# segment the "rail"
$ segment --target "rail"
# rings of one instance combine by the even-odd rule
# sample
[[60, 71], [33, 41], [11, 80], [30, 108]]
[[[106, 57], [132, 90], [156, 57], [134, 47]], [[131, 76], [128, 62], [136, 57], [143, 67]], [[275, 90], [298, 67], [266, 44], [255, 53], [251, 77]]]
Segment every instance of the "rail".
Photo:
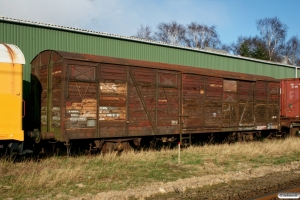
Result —
[[[296, 187], [287, 189], [272, 193], [262, 196], [253, 198], [253, 200], [267, 200], [284, 199], [300, 199], [300, 186], [298, 186]], [[290, 198], [288, 197], [289, 195], [290, 197]]]

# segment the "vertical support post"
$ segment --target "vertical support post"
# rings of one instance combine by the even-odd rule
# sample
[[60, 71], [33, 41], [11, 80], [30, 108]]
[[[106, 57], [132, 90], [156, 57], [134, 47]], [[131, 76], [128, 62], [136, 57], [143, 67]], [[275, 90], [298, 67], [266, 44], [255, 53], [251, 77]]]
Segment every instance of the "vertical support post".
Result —
[[100, 119], [99, 115], [100, 109], [99, 111], [100, 103], [100, 86], [101, 82], [100, 75], [100, 65], [98, 62], [96, 69], [96, 101], [97, 99], [96, 104], [97, 104], [96, 113], [96, 133], [97, 137], [100, 137]]
[[157, 129], [158, 125], [158, 107], [159, 91], [159, 74], [157, 68], [155, 71], [155, 78], [156, 76], [155, 83], [155, 126]]
[[129, 104], [130, 92], [130, 88], [131, 86], [130, 81], [129, 66], [127, 66], [126, 69], [126, 116], [125, 131], [125, 136], [128, 136], [129, 134]]
[[48, 61], [47, 68], [47, 107], [46, 105], [47, 112], [46, 110], [47, 116], [46, 114], [47, 118], [46, 120], [47, 122], [46, 128], [47, 126], [47, 132], [51, 132], [51, 128], [52, 110], [52, 69], [53, 65], [52, 58], [52, 52], [54, 51], [51, 51], [50, 54]]
[[180, 130], [180, 138], [179, 143], [183, 143], [183, 141], [182, 132]]
[[183, 100], [183, 75], [181, 72], [179, 76], [180, 81], [178, 82], [180, 82], [179, 89], [179, 114], [178, 112], [179, 120], [178, 118], [179, 126], [179, 130], [180, 138], [179, 143], [182, 143], [182, 133], [183, 117], [183, 111], [182, 107], [184, 106], [182, 106]]
[[180, 142], [178, 142], [178, 164], [180, 164]]

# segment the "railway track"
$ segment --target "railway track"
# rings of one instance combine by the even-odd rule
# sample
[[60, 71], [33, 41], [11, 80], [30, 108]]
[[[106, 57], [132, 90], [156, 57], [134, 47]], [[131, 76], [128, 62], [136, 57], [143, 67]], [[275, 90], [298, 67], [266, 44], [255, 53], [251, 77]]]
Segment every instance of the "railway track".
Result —
[[300, 186], [296, 186], [298, 187], [292, 187], [294, 188], [287, 189], [272, 193], [262, 196], [253, 198], [253, 200], [266, 200], [289, 199], [299, 199], [300, 197]]

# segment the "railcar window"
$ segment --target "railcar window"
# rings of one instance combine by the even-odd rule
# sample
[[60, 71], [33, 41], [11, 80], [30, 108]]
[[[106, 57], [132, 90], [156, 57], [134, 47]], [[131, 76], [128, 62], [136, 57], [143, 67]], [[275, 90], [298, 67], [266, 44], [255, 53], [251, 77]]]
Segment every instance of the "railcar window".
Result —
[[237, 92], [237, 81], [231, 80], [223, 80], [223, 89], [224, 91]]

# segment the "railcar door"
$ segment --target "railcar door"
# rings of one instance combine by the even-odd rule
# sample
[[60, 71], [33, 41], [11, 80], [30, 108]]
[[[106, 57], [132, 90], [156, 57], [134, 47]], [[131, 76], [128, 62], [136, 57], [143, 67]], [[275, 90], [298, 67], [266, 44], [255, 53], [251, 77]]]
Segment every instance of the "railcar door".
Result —
[[241, 81], [239, 81], [238, 84], [238, 102], [239, 106], [238, 121], [239, 127], [249, 127], [254, 126], [255, 122], [254, 105], [255, 86], [255, 82]]
[[257, 130], [266, 129], [267, 120], [268, 106], [267, 102], [268, 98], [268, 82], [266, 81], [257, 81], [256, 83], [255, 102], [255, 119]]
[[174, 134], [178, 133], [179, 111], [179, 89], [178, 85], [179, 81], [178, 73], [167, 71], [157, 71], [158, 84], [158, 88], [157, 115], [157, 126], [159, 134]]
[[65, 125], [66, 129], [69, 139], [86, 138], [91, 138], [96, 136], [97, 103], [96, 76], [96, 71], [95, 67], [90, 66], [74, 65], [69, 65], [67, 87], [68, 88], [67, 93], [66, 104]]
[[129, 77], [128, 78], [128, 87], [129, 91], [128, 92], [129, 96], [128, 103], [128, 133], [130, 136], [145, 135], [152, 135], [157, 133], [157, 128], [156, 123], [157, 125], [156, 110], [156, 98], [157, 100], [156, 91], [156, 70], [154, 69], [143, 68], [133, 67], [129, 67], [128, 70]]
[[127, 82], [127, 68], [124, 66], [113, 65], [105, 64], [100, 65], [100, 73], [99, 96], [99, 128], [98, 137], [122, 137], [127, 135], [127, 132], [126, 128], [128, 119], [127, 114], [127, 110], [126, 105], [128, 100]]
[[128, 82], [129, 86], [128, 112], [128, 136], [147, 135], [157, 135], [174, 134], [178, 133], [179, 100], [178, 73], [169, 71], [135, 67], [129, 67], [129, 77]]
[[222, 114], [222, 127], [226, 128], [227, 127], [237, 127], [238, 125], [238, 85], [238, 81], [234, 80], [223, 80], [223, 95]]
[[198, 131], [203, 129], [204, 122], [204, 118], [203, 114], [204, 110], [204, 97], [205, 93], [204, 86], [204, 77], [197, 75], [187, 74], [183, 74], [182, 77], [182, 114], [181, 118], [182, 128], [184, 130], [195, 131], [199, 130]]
[[[279, 97], [280, 93], [279, 92], [279, 87], [280, 89], [279, 83], [270, 83], [269, 81], [268, 86], [268, 129], [274, 129], [278, 128], [279, 120], [279, 106], [280, 108]], [[296, 99], [299, 99], [299, 93], [296, 93], [295, 96]]]
[[222, 118], [222, 102], [223, 84], [223, 80], [222, 78], [214, 77], [206, 77], [205, 80], [205, 109], [204, 113], [205, 121], [204, 128], [207, 129], [220, 129], [222, 125], [220, 122], [221, 122]]

